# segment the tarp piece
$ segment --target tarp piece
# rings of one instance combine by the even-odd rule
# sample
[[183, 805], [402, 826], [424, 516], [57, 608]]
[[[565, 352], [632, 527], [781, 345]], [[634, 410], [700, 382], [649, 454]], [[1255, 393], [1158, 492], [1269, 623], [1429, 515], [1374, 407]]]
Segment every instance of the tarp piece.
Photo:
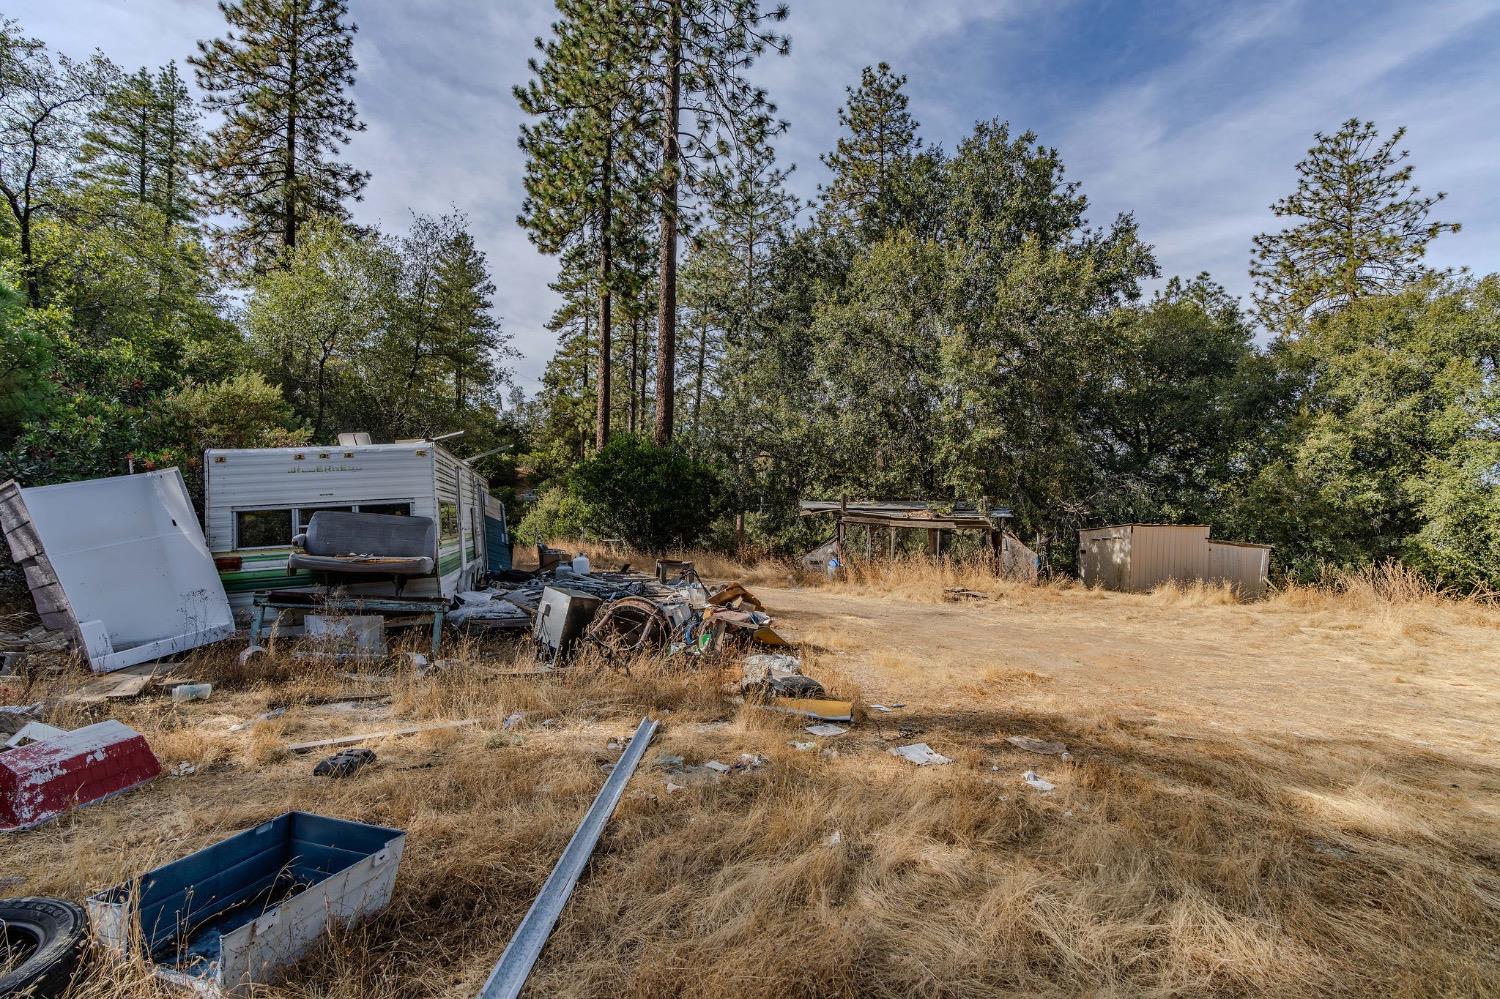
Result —
[[171, 468], [155, 472], [23, 489], [11, 481], [0, 487], [0, 522], [15, 561], [22, 566], [40, 615], [49, 628], [68, 631], [95, 671], [106, 672], [149, 661], [225, 638], [235, 630], [228, 602], [179, 470]]

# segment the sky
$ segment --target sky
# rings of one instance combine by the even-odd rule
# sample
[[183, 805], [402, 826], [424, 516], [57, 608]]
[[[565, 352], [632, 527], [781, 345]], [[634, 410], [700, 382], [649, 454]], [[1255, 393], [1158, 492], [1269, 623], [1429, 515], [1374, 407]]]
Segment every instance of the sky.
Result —
[[[863, 66], [885, 61], [903, 75], [925, 143], [952, 149], [978, 120], [1004, 119], [1059, 150], [1069, 178], [1082, 184], [1095, 225], [1131, 211], [1167, 275], [1207, 272], [1248, 303], [1251, 238], [1279, 226], [1268, 206], [1295, 186], [1295, 166], [1320, 130], [1330, 132], [1351, 116], [1374, 121], [1384, 134], [1403, 124], [1419, 188], [1448, 195], [1433, 217], [1464, 227], [1434, 244], [1431, 262], [1490, 274], [1500, 263], [1500, 0], [1278, 0], [1224, 3], [1213, 0], [790, 0], [790, 55], [765, 57], [752, 71], [791, 126], [776, 142], [782, 162], [794, 163], [793, 192], [811, 199], [827, 174], [818, 158], [838, 137], [837, 109]], [[373, 175], [355, 219], [401, 233], [413, 213], [465, 212], [495, 276], [497, 313], [524, 356], [516, 365], [516, 384], [533, 392], [556, 343], [544, 325], [556, 302], [548, 287], [556, 262], [539, 254], [516, 223], [525, 164], [516, 142], [522, 118], [511, 88], [525, 79], [535, 36], [548, 32], [554, 8], [542, 0], [350, 0], [359, 66], [353, 96], [368, 130], [353, 137], [345, 158]], [[213, 0], [9, 0], [9, 15], [56, 50], [76, 57], [97, 48], [126, 68], [185, 61], [199, 40], [222, 33], [223, 20]]]

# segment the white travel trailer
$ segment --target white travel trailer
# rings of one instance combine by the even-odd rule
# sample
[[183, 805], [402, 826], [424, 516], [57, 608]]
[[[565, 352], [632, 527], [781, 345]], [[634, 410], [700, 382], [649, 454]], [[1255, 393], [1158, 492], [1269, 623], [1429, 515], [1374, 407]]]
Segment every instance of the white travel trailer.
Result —
[[[509, 568], [509, 538], [502, 505], [489, 496], [484, 479], [469, 466], [437, 444], [426, 441], [259, 449], [213, 449], [205, 452], [205, 536], [237, 618], [247, 617], [255, 591], [313, 588], [321, 584], [312, 573], [288, 567], [293, 538], [305, 532], [313, 514], [321, 510], [363, 512], [429, 517], [437, 526], [434, 576], [411, 579], [402, 593], [412, 596], [446, 596], [475, 587], [486, 572]], [[372, 580], [347, 587], [352, 593], [390, 593], [392, 583]]]

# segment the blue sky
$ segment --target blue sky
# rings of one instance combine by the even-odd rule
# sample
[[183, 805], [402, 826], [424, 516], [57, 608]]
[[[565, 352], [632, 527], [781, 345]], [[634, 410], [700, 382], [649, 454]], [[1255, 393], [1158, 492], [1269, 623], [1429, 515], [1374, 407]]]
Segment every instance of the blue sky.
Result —
[[[1294, 187], [1294, 166], [1318, 129], [1331, 130], [1351, 115], [1374, 120], [1384, 131], [1403, 123], [1422, 189], [1449, 192], [1439, 216], [1464, 228], [1434, 245], [1433, 262], [1488, 273], [1500, 267], [1500, 0], [1379, 2], [1153, 0], [1139, 3], [1072, 0], [791, 0], [792, 54], [768, 59], [754, 71], [792, 126], [778, 144], [798, 194], [811, 198], [824, 172], [818, 158], [837, 135], [836, 109], [862, 66], [884, 60], [909, 77], [908, 89], [926, 141], [952, 148], [976, 120], [999, 117], [1059, 148], [1071, 179], [1081, 182], [1096, 223], [1131, 210], [1169, 275], [1205, 271], [1248, 300], [1250, 237], [1274, 225], [1268, 205]], [[353, 140], [347, 158], [374, 175], [355, 217], [401, 231], [411, 211], [465, 210], [491, 262], [498, 288], [496, 308], [524, 355], [516, 380], [530, 392], [554, 346], [543, 324], [552, 307], [553, 262], [537, 254], [515, 224], [524, 165], [515, 143], [520, 118], [510, 88], [524, 78], [533, 40], [551, 22], [551, 3], [477, 0], [351, 0], [360, 66], [354, 96], [369, 128]], [[220, 33], [223, 22], [212, 0], [10, 0], [9, 11], [28, 33], [73, 56], [97, 47], [127, 68], [185, 60], [196, 40]]]

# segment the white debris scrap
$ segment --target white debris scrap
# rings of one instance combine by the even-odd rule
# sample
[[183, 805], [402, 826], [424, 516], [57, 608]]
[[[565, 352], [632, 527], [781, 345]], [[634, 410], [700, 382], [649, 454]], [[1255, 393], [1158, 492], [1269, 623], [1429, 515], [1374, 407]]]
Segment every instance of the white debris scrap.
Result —
[[840, 736], [847, 733], [848, 729], [839, 725], [828, 723], [822, 723], [816, 725], [808, 726], [804, 729], [810, 734], [821, 737], [833, 737]]
[[1027, 770], [1023, 776], [1024, 782], [1034, 789], [1040, 792], [1045, 793], [1055, 790], [1055, 785], [1039, 776], [1034, 770]]
[[889, 753], [903, 758], [916, 765], [943, 765], [951, 763], [951, 759], [936, 752], [926, 743], [918, 743], [891, 749]]

